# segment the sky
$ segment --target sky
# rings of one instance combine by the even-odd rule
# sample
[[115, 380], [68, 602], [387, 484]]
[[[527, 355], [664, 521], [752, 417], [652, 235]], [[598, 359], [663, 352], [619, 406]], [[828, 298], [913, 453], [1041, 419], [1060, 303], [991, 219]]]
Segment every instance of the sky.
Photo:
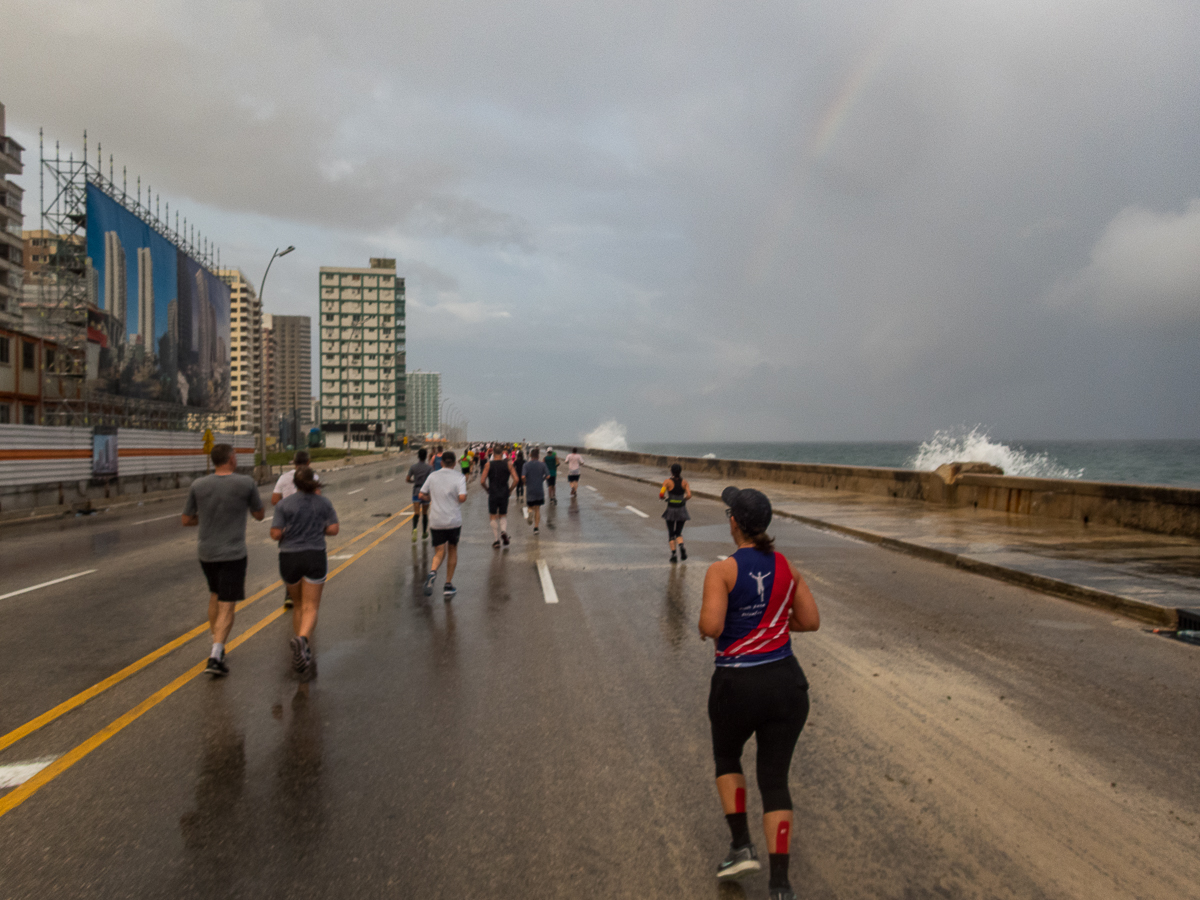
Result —
[[37, 227], [37, 131], [79, 152], [83, 134], [180, 211], [256, 284], [275, 247], [298, 247], [272, 267], [264, 298], [267, 312], [317, 316], [318, 266], [366, 265], [370, 256], [395, 256], [407, 286], [408, 368], [443, 373], [443, 392], [476, 436], [574, 441], [604, 421], [620, 422], [631, 441], [760, 440], [924, 440], [940, 429], [980, 424], [999, 437], [1030, 439], [1200, 438], [1200, 6], [1191, 0], [820, 0], [742, 4], [653, 0], [442, 0], [438, 3], [286, 0], [7, 0], [0, 38], [0, 91], [10, 134], [26, 146], [26, 227]]

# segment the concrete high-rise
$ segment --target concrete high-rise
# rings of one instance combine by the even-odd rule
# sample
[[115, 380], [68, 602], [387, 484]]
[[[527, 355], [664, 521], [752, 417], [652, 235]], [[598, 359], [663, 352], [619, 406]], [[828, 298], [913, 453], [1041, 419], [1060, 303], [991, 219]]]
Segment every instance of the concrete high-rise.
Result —
[[409, 435], [414, 438], [440, 432], [440, 373], [415, 371], [407, 374], [406, 404]]
[[256, 291], [239, 269], [221, 269], [218, 274], [230, 289], [230, 368], [231, 410], [226, 423], [227, 431], [257, 432], [263, 419], [262, 403], [263, 395], [262, 310]]
[[22, 154], [24, 147], [5, 134], [5, 121], [4, 106], [0, 103], [0, 325], [19, 327], [21, 320], [20, 301], [24, 276], [24, 249], [21, 237], [23, 189], [5, 176], [23, 174]]
[[105, 235], [105, 307], [109, 315], [114, 332], [111, 336], [112, 342], [119, 345], [125, 343], [127, 327], [126, 313], [128, 296], [127, 259], [125, 251], [116, 231], [107, 231]]
[[366, 441], [373, 433], [376, 442], [394, 442], [408, 433], [405, 392], [405, 280], [396, 276], [395, 259], [371, 259], [369, 268], [321, 267], [319, 275], [321, 321], [320, 326], [321, 419], [328, 446], [345, 446], [348, 434], [355, 435], [354, 440]]
[[154, 302], [153, 269], [151, 251], [149, 247], [137, 248], [138, 278], [138, 341], [149, 355], [154, 353]]
[[298, 432], [296, 442], [299, 446], [312, 423], [311, 415], [312, 395], [311, 342], [311, 317], [269, 314], [263, 316], [264, 329], [270, 332], [272, 356], [272, 404], [278, 420], [296, 420]]

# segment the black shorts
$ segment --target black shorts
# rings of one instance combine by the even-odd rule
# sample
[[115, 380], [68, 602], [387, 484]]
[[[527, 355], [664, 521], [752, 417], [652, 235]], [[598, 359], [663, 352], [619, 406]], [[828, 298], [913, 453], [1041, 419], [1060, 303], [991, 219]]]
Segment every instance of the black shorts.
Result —
[[200, 564], [206, 577], [210, 593], [216, 594], [219, 602], [237, 602], [245, 599], [245, 577], [247, 569], [247, 556], [236, 560], [208, 562], [201, 560]]
[[526, 503], [529, 508], [542, 507], [545, 503], [544, 497], [536, 500], [530, 500]]
[[501, 497], [489, 495], [488, 500], [488, 513], [491, 515], [507, 515], [508, 509], [509, 495], [505, 495]]
[[752, 734], [757, 737], [756, 775], [763, 800], [763, 812], [792, 809], [787, 780], [794, 749], [809, 712], [808, 683], [794, 655], [779, 661], [745, 668], [717, 667], [712, 678], [708, 706], [717, 777], [742, 772], [741, 757], [744, 745]]
[[580, 474], [568, 474], [568, 481], [571, 483], [578, 482], [580, 478]]
[[547, 479], [547, 484], [551, 487], [556, 486], [557, 476], [555, 475], [550, 475]]
[[458, 546], [461, 530], [461, 526], [449, 529], [430, 529], [431, 541], [432, 546], [436, 548], [441, 545], [447, 543], [453, 546]]
[[294, 585], [302, 579], [312, 584], [321, 584], [325, 582], [327, 574], [327, 557], [325, 551], [306, 550], [279, 553], [279, 568], [282, 580], [288, 585]]

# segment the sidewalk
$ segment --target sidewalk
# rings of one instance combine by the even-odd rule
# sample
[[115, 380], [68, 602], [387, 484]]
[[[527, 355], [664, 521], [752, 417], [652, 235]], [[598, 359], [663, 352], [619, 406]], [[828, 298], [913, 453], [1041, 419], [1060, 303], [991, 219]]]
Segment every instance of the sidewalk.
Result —
[[[1069, 599], [1113, 610], [1123, 615], [1160, 626], [1178, 628], [1180, 608], [1200, 618], [1200, 541], [1126, 529], [972, 509], [933, 509], [919, 502], [762, 482], [738, 482], [738, 487], [756, 487], [770, 498], [776, 513], [819, 527]], [[658, 487], [669, 473], [649, 466], [587, 459], [590, 468]], [[704, 477], [691, 478], [685, 470], [693, 494], [718, 500], [726, 484]]]

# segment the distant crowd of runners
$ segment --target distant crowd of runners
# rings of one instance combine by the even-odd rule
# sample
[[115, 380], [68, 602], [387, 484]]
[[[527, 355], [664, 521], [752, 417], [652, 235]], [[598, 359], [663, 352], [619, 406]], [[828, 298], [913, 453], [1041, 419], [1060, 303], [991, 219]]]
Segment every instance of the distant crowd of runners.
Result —
[[[768, 857], [770, 900], [796, 900], [788, 877], [793, 809], [788, 777], [793, 753], [809, 712], [808, 682], [792, 650], [790, 632], [816, 631], [821, 623], [815, 600], [799, 571], [777, 550], [767, 530], [772, 520], [772, 503], [760, 491], [729, 486], [721, 494], [735, 552], [707, 566], [698, 623], [699, 637], [715, 641], [715, 665], [708, 701], [717, 792], [731, 835], [730, 849], [716, 870], [718, 881], [741, 879], [762, 869], [746, 816], [746, 781], [740, 760], [747, 740], [757, 737], [756, 769]], [[412, 486], [412, 540], [430, 539], [435, 553], [422, 590], [430, 597], [443, 561], [447, 563], [443, 597], [449, 602], [457, 592], [453, 582], [468, 482], [477, 476], [487, 494], [493, 549], [508, 547], [508, 502], [513, 495], [527, 507], [534, 536], [539, 534], [541, 507], [555, 504], [559, 458], [552, 447], [476, 443], [459, 455], [439, 447], [431, 459], [423, 447], [405, 478]], [[217, 678], [228, 674], [225, 647], [233, 626], [236, 604], [245, 599], [247, 513], [261, 521], [266, 513], [253, 478], [238, 473], [234, 447], [220, 443], [210, 453], [215, 472], [192, 483], [182, 516], [184, 526], [199, 526], [199, 560], [209, 587], [209, 621], [213, 644], [205, 671]], [[279, 477], [272, 493], [271, 538], [279, 543], [279, 571], [288, 590], [283, 605], [292, 609], [292, 666], [306, 681], [317, 674], [312, 642], [327, 571], [326, 537], [338, 534], [338, 517], [331, 502], [320, 494], [320, 482], [305, 451], [295, 454], [293, 469]], [[682, 536], [692, 492], [677, 462], [660, 486], [672, 564], [688, 560]], [[565, 458], [572, 498], [577, 496], [583, 459], [575, 447]]]

